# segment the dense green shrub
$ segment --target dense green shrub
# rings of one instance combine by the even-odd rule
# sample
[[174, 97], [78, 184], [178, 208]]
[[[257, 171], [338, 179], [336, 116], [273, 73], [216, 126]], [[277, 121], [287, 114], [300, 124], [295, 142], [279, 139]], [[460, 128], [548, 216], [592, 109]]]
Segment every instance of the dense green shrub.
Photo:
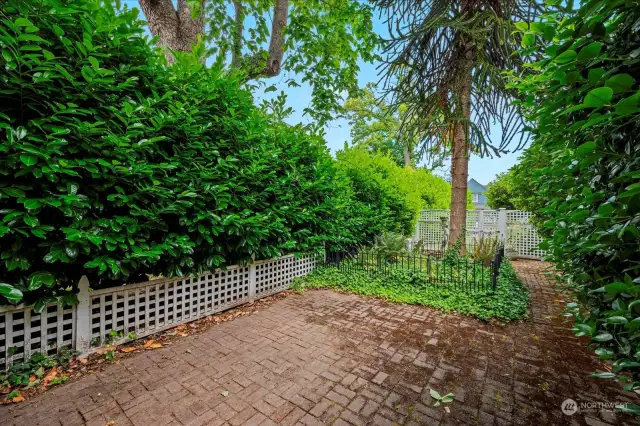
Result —
[[451, 190], [450, 186], [444, 179], [425, 170], [399, 166], [388, 153], [370, 152], [361, 147], [351, 147], [337, 152], [336, 156], [339, 170], [346, 175], [353, 189], [356, 204], [369, 211], [368, 216], [370, 220], [366, 227], [368, 240], [372, 241], [373, 237], [383, 235], [386, 231], [402, 235], [413, 235], [417, 218], [420, 210], [429, 208], [442, 209], [450, 208]]
[[640, 5], [637, 1], [593, 0], [584, 3], [577, 12], [563, 10], [564, 2], [555, 1], [557, 13], [548, 13], [545, 20], [528, 27], [523, 43], [526, 47], [524, 54], [538, 54], [541, 58], [533, 67], [533, 74], [516, 82], [523, 97], [523, 106], [533, 124], [533, 145], [525, 154], [517, 173], [519, 184], [532, 195], [525, 201], [537, 214], [546, 238], [543, 245], [564, 274], [564, 278], [577, 293], [580, 305], [569, 305], [576, 318], [575, 332], [592, 338], [591, 345], [602, 359], [613, 361], [613, 373], [602, 373], [601, 377], [631, 377], [627, 389], [640, 388], [640, 138], [640, 97], [638, 77], [640, 73], [640, 37], [637, 26], [640, 19]]
[[320, 250], [325, 242], [338, 245], [356, 242], [361, 210], [349, 209], [351, 191], [344, 177], [338, 177], [323, 140], [309, 135], [302, 126], [289, 126], [268, 118], [254, 106], [250, 93], [242, 89], [238, 78], [204, 66], [190, 56], [168, 69], [161, 54], [151, 48], [135, 11], [116, 11], [111, 4], [88, 0], [21, 0], [2, 7], [0, 30], [0, 127], [3, 137], [0, 147], [0, 245], [3, 251], [0, 272], [1, 292], [15, 302], [20, 296], [15, 288], [28, 293], [27, 303], [40, 297], [38, 307], [47, 301], [74, 302], [73, 286], [84, 273], [95, 287], [142, 279], [147, 274], [179, 275], [256, 258], [268, 258], [284, 253]]
[[303, 278], [296, 278], [293, 288], [300, 291], [306, 288], [330, 288], [366, 296], [373, 296], [393, 302], [430, 306], [445, 311], [453, 311], [476, 317], [483, 320], [497, 319], [505, 322], [525, 317], [528, 313], [529, 292], [518, 278], [510, 262], [504, 262], [501, 267], [497, 288], [493, 291], [470, 291], [451, 285], [441, 285], [428, 283], [425, 271], [396, 270], [392, 269], [388, 275], [376, 274], [357, 268], [349, 268], [339, 269], [334, 267], [320, 268]]
[[497, 209], [502, 208], [514, 210], [515, 209], [520, 209], [519, 194], [518, 190], [520, 187], [514, 183], [514, 179], [515, 169], [511, 168], [509, 171], [498, 174], [494, 180], [487, 185], [487, 190], [485, 193], [487, 204], [491, 209]]

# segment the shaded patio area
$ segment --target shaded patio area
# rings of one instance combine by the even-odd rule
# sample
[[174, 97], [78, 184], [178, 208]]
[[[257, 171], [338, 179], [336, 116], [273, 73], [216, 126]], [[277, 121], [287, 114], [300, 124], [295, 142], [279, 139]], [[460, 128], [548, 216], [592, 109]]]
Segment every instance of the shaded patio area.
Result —
[[[607, 410], [580, 411], [570, 416], [562, 413], [561, 404], [567, 397], [579, 402], [623, 402], [632, 400], [614, 381], [591, 378], [590, 373], [603, 368], [595, 356], [570, 330], [570, 321], [558, 315], [565, 306], [544, 271], [544, 263], [520, 260], [513, 264], [532, 292], [531, 319], [504, 327], [423, 307], [389, 304], [382, 301], [327, 291], [311, 291], [281, 299], [262, 311], [227, 322], [162, 349], [145, 351], [105, 369], [54, 389], [23, 404], [0, 407], [1, 425], [212, 425], [331, 424], [340, 425], [447, 424], [498, 425], [521, 424], [574, 424], [605, 425], [632, 423], [634, 418]], [[454, 402], [435, 407], [429, 389], [455, 394]]]

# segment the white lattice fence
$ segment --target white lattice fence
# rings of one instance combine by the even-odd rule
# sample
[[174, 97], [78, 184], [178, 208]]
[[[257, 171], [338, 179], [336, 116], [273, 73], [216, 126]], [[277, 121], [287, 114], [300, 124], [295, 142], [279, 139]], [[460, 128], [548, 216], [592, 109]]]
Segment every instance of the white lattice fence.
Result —
[[[546, 255], [544, 251], [536, 248], [541, 241], [536, 230], [530, 223], [531, 212], [501, 209], [497, 210], [467, 210], [466, 231], [466, 244], [469, 249], [474, 246], [476, 235], [497, 234], [505, 244], [511, 258], [530, 258], [539, 259]], [[449, 210], [422, 210], [416, 228], [415, 239], [423, 241], [428, 247], [441, 244], [446, 239], [449, 220]]]
[[54, 354], [63, 347], [72, 348], [84, 353], [88, 353], [106, 345], [111, 337], [112, 332], [126, 340], [130, 332], [139, 338], [287, 289], [295, 277], [306, 275], [316, 267], [316, 258], [312, 256], [296, 257], [289, 255], [276, 259], [260, 261], [244, 266], [235, 266], [186, 278], [163, 279], [112, 288], [90, 291], [86, 278], [80, 282], [79, 305], [63, 309], [55, 305], [49, 306], [39, 315], [30, 306], [0, 307], [0, 371], [4, 371], [11, 362], [27, 360], [35, 353]]
[[530, 212], [518, 210], [506, 210], [506, 216], [507, 232], [506, 239], [508, 248], [524, 257], [541, 258], [547, 253], [537, 248], [542, 239], [538, 235], [536, 230], [530, 222], [531, 214]]
[[[416, 228], [416, 234], [415, 238], [424, 242], [428, 247], [432, 247], [440, 245], [446, 240], [450, 214], [449, 210], [423, 210], [418, 221]], [[498, 225], [498, 211], [474, 210], [467, 211], [466, 228], [466, 244], [469, 249], [474, 245], [475, 237], [480, 234], [490, 234], [499, 232]]]

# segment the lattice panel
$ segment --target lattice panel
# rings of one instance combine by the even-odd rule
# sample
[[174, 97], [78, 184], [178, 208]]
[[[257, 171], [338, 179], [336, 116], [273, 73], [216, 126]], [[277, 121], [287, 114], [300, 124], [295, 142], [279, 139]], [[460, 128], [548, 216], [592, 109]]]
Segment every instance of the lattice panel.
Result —
[[436, 244], [440, 244], [443, 240], [445, 236], [444, 230], [439, 220], [437, 222], [429, 221], [422, 221], [418, 222], [418, 239], [422, 241], [429, 246]]
[[[481, 235], [500, 235], [500, 214], [504, 215], [502, 224], [504, 228], [501, 233], [507, 237], [506, 246], [511, 257], [520, 257], [541, 258], [545, 255], [544, 251], [536, 248], [541, 241], [535, 229], [529, 222], [531, 216], [530, 212], [515, 210], [469, 210], [467, 214], [466, 228], [467, 232], [466, 241], [467, 248], [472, 248], [477, 238]], [[446, 217], [448, 226], [449, 210], [422, 210], [416, 229], [416, 238], [423, 241], [428, 246], [440, 245], [446, 237], [442, 227], [441, 217]]]
[[440, 222], [442, 217], [446, 217], [448, 221], [449, 215], [449, 210], [422, 210], [419, 220], [422, 221], [435, 221]]
[[507, 225], [528, 225], [530, 222], [530, 217], [533, 215], [529, 212], [520, 210], [506, 210]]
[[314, 270], [316, 266], [317, 262], [316, 257], [310, 255], [308, 256], [304, 256], [295, 260], [294, 267], [294, 276], [297, 277], [305, 276]]
[[108, 289], [100, 294], [91, 294], [92, 322], [92, 346], [103, 346], [109, 338], [109, 333], [113, 330], [125, 337], [132, 332], [138, 337], [148, 335], [168, 327], [214, 313], [245, 302], [249, 300], [249, 267], [234, 267], [227, 270], [219, 270], [188, 278], [169, 280], [160, 280], [132, 285], [124, 290], [116, 289]]
[[[50, 306], [41, 314], [35, 313], [31, 307], [0, 307], [0, 371], [4, 371], [11, 362], [27, 360], [35, 353], [41, 352], [50, 355], [65, 347], [90, 349], [86, 346], [91, 339], [90, 350], [127, 339], [130, 333], [134, 333], [137, 339], [177, 325], [203, 317], [288, 288], [293, 278], [306, 275], [315, 268], [317, 260], [316, 256], [304, 256], [298, 259], [290, 255], [278, 259], [263, 261], [247, 266], [231, 266], [224, 270], [218, 270], [193, 277], [157, 280], [114, 288], [88, 291], [89, 283], [85, 284], [84, 299], [79, 297], [81, 305], [62, 309], [54, 305]], [[86, 324], [90, 324], [90, 330], [83, 331]], [[82, 318], [78, 318], [78, 312], [82, 312]]]
[[0, 308], [0, 371], [4, 371], [10, 362], [27, 361], [34, 353], [41, 353], [47, 355], [52, 355], [62, 348], [72, 348], [75, 338], [75, 309], [71, 307], [63, 309], [55, 305], [50, 305], [38, 315], [31, 307], [23, 308]]
[[283, 290], [289, 287], [294, 276], [294, 268], [296, 261], [295, 256], [288, 256], [282, 258], [256, 263], [256, 296], [260, 297]]
[[512, 211], [507, 211], [507, 250], [516, 253], [518, 257], [522, 257], [541, 258], [546, 255], [546, 252], [537, 248], [538, 244], [542, 241], [534, 227], [529, 222], [531, 216], [530, 212], [516, 210]]
[[486, 232], [499, 232], [498, 225], [498, 221], [499, 215], [498, 211], [492, 210], [484, 210], [482, 213], [483, 220], [482, 223], [482, 229]]

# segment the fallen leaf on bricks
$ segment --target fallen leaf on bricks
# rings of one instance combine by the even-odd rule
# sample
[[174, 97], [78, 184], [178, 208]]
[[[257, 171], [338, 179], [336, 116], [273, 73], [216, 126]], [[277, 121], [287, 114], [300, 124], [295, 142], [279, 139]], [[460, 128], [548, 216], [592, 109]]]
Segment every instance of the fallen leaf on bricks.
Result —
[[155, 344], [151, 344], [149, 347], [153, 349], [160, 348], [164, 347], [163, 346], [162, 344], [158, 343], [153, 343]]
[[11, 400], [13, 403], [17, 403], [25, 401], [25, 398], [21, 395], [23, 394], [19, 394]]
[[221, 395], [224, 397], [227, 397], [229, 395], [229, 391], [224, 391], [222, 393], [221, 391]]
[[43, 384], [45, 387], [48, 386], [51, 381], [56, 378], [57, 374], [57, 368], [53, 368], [44, 378], [43, 380]]
[[144, 348], [147, 348], [153, 345], [154, 344], [154, 340], [150, 339], [150, 340], [145, 341], [144, 346]]
[[126, 353], [128, 353], [136, 350], [138, 348], [134, 347], [126, 347], [121, 349], [121, 352]]

